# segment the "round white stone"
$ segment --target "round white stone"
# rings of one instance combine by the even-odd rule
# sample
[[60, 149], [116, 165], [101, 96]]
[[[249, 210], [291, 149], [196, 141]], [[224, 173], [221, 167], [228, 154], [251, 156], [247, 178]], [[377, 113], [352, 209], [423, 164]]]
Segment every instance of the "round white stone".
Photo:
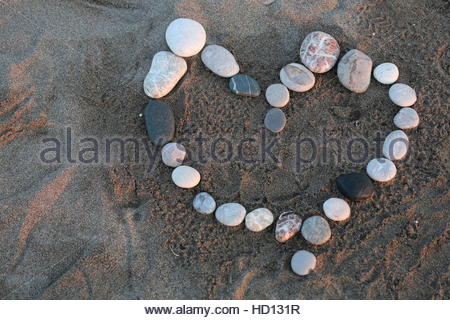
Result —
[[386, 138], [383, 145], [383, 154], [387, 159], [394, 160], [400, 160], [404, 158], [408, 152], [409, 140], [406, 134], [401, 130], [395, 130], [390, 133]]
[[168, 166], [171, 167], [176, 167], [180, 166], [185, 158], [186, 154], [186, 150], [183, 145], [174, 142], [166, 144], [163, 148], [161, 152], [162, 158], [163, 163]]
[[184, 188], [192, 188], [196, 186], [200, 181], [201, 177], [199, 172], [195, 169], [189, 166], [183, 166], [185, 165], [177, 167], [173, 170], [172, 175], [172, 179], [175, 184], [179, 187]]
[[367, 166], [366, 170], [369, 177], [376, 181], [382, 182], [386, 182], [391, 180], [395, 177], [397, 170], [394, 163], [390, 160], [385, 158], [377, 158], [370, 161]]
[[309, 274], [315, 268], [316, 264], [316, 257], [311, 252], [304, 250], [300, 250], [295, 253], [292, 257], [291, 262], [291, 267], [294, 273], [295, 273], [302, 276]]
[[254, 210], [247, 214], [245, 218], [245, 224], [248, 229], [255, 232], [258, 232], [263, 230], [269, 226], [273, 223], [274, 219], [273, 215], [271, 211], [265, 208], [259, 208]]
[[290, 63], [282, 68], [280, 72], [280, 79], [283, 84], [288, 88], [293, 91], [298, 92], [304, 92], [310, 90], [314, 86], [315, 82], [315, 75], [304, 66], [300, 64], [296, 63]]
[[308, 241], [313, 244], [318, 245], [323, 244], [329, 240], [331, 236], [331, 230], [327, 221], [323, 218], [319, 216], [313, 216], [306, 219], [303, 223], [301, 231], [302, 236]]
[[196, 21], [186, 18], [178, 18], [170, 23], [166, 30], [165, 37], [168, 45], [172, 52], [181, 57], [190, 57], [200, 52], [206, 43], [206, 33], [202, 25]]
[[225, 48], [221, 46], [217, 45], [208, 45], [203, 49], [201, 56], [202, 61], [208, 69], [210, 69], [214, 73], [222, 77], [231, 77], [235, 75], [239, 72], [240, 68], [236, 61], [234, 56]]
[[398, 128], [403, 129], [411, 129], [417, 127], [419, 124], [419, 117], [417, 113], [414, 109], [408, 107], [404, 107], [406, 108], [402, 108], [395, 116], [394, 119], [394, 123]]
[[399, 76], [399, 71], [396, 65], [392, 63], [382, 63], [375, 68], [373, 72], [374, 78], [379, 82], [383, 84], [392, 84], [396, 82]]
[[397, 83], [393, 85], [392, 85], [389, 90], [389, 96], [392, 101], [393, 102], [397, 105], [403, 107], [410, 107], [416, 102], [417, 98], [415, 90], [409, 86], [405, 84], [401, 83]]
[[244, 221], [246, 213], [246, 209], [241, 205], [237, 203], [227, 203], [218, 207], [215, 213], [216, 219], [221, 223], [228, 226], [236, 226], [240, 224]]
[[205, 192], [200, 192], [202, 193], [197, 194], [194, 199], [193, 202], [194, 209], [198, 212], [204, 214], [209, 214], [213, 213], [216, 207], [216, 203], [214, 199], [209, 193]]
[[279, 108], [284, 107], [289, 101], [289, 91], [285, 85], [281, 84], [271, 84], [266, 90], [265, 96], [267, 101], [271, 106]]
[[338, 198], [330, 198], [323, 203], [323, 209], [326, 216], [330, 219], [334, 221], [343, 221], [349, 218], [350, 216], [351, 210], [349, 205], [345, 200]]

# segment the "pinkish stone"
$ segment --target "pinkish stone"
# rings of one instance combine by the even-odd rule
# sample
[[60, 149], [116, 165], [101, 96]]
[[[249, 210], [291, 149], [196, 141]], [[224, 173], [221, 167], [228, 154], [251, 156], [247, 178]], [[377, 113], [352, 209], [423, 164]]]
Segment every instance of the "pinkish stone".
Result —
[[300, 57], [303, 64], [310, 70], [315, 73], [323, 73], [328, 71], [336, 64], [340, 51], [339, 43], [329, 34], [320, 31], [316, 31], [307, 35], [301, 45], [300, 52]]
[[275, 237], [277, 241], [282, 243], [287, 241], [299, 232], [302, 223], [302, 219], [299, 216], [292, 212], [286, 212], [281, 214], [276, 225], [275, 232]]

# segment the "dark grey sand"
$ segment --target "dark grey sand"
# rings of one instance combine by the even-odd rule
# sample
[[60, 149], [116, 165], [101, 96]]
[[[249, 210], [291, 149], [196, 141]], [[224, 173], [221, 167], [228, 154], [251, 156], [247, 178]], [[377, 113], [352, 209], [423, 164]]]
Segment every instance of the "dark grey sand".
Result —
[[[213, 1], [202, 0], [154, 1], [134, 0], [60, 1], [29, 0], [0, 2], [0, 78], [0, 297], [6, 299], [242, 299], [336, 299], [449, 299], [450, 269], [449, 219], [450, 215], [449, 19], [449, 2], [439, 0], [366, 1], [334, 0], [300, 1], [277, 0], [268, 7], [255, 0]], [[312, 246], [298, 235], [283, 245], [274, 241], [273, 226], [258, 234], [247, 231], [243, 226], [228, 228], [216, 222], [213, 216], [199, 215], [190, 205], [196, 192], [208, 191], [218, 203], [241, 202], [249, 211], [262, 206], [271, 209], [277, 218], [283, 211], [294, 210], [303, 218], [321, 213], [323, 200], [339, 195], [334, 180], [338, 175], [354, 170], [363, 171], [368, 161], [375, 156], [375, 143], [370, 144], [370, 157], [359, 163], [349, 162], [344, 149], [342, 161], [315, 161], [294, 172], [295, 141], [307, 137], [321, 141], [323, 128], [330, 137], [346, 141], [358, 137], [372, 140], [379, 131], [383, 137], [395, 128], [392, 119], [399, 109], [388, 99], [388, 87], [373, 81], [365, 94], [351, 93], [338, 83], [335, 69], [316, 77], [316, 85], [309, 93], [295, 93], [285, 109], [288, 123], [282, 134], [267, 134], [269, 138], [280, 137], [273, 150], [279, 161], [249, 163], [236, 159], [223, 163], [212, 160], [205, 141], [204, 164], [193, 157], [186, 162], [199, 169], [204, 179], [194, 190], [180, 190], [170, 180], [171, 169], [158, 162], [151, 171], [148, 163], [131, 161], [134, 152], [127, 147], [125, 163], [82, 165], [65, 160], [64, 150], [61, 164], [43, 165], [38, 154], [48, 145], [42, 139], [56, 137], [63, 139], [66, 126], [71, 128], [74, 140], [92, 136], [101, 139], [117, 136], [145, 138], [145, 124], [139, 116], [148, 100], [141, 87], [154, 53], [167, 49], [164, 39], [165, 28], [176, 17], [190, 17], [204, 24], [209, 42], [223, 45], [235, 54], [243, 72], [257, 79], [263, 89], [278, 80], [279, 69], [289, 62], [299, 62], [298, 51], [302, 40], [310, 31], [321, 30], [333, 34], [342, 47], [341, 56], [353, 47], [363, 51], [377, 64], [388, 61], [398, 64], [401, 81], [417, 89], [418, 100], [414, 107], [422, 118], [419, 128], [408, 131], [412, 152], [408, 161], [396, 163], [400, 172], [392, 183], [377, 184], [374, 199], [351, 204], [352, 218], [344, 223], [331, 223], [332, 239], [323, 246]], [[198, 55], [188, 59], [189, 70], [181, 82], [163, 101], [174, 106], [177, 138], [196, 138], [200, 132], [208, 140], [223, 136], [235, 144], [245, 136], [260, 141], [265, 112], [269, 109], [263, 94], [257, 98], [238, 97], [228, 91], [228, 80], [217, 77], [203, 66]], [[290, 269], [290, 257], [301, 248], [317, 255], [317, 270], [305, 277], [296, 276]], [[245, 148], [244, 155], [257, 158], [257, 146]], [[194, 141], [183, 143], [194, 152], [200, 149]], [[339, 148], [331, 142], [327, 151], [335, 156]], [[357, 146], [353, 149], [356, 157], [364, 151]], [[326, 144], [318, 142], [319, 155]]]

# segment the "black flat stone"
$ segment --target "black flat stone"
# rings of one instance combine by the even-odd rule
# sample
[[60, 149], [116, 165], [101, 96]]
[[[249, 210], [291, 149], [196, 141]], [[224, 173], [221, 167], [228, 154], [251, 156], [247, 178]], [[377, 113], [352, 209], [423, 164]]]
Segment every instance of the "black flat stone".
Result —
[[255, 97], [260, 95], [261, 91], [260, 87], [257, 81], [251, 77], [243, 74], [239, 74], [232, 77], [229, 82], [229, 87], [231, 91], [238, 95]]
[[146, 125], [147, 133], [150, 140], [156, 145], [163, 145], [173, 139], [175, 130], [175, 122], [173, 113], [171, 107], [164, 103], [156, 100], [151, 100], [144, 110], [144, 117]]
[[361, 200], [369, 198], [373, 196], [374, 192], [374, 188], [371, 179], [365, 174], [356, 172], [352, 173], [346, 174], [339, 176], [336, 180], [338, 189], [344, 196], [353, 200]]

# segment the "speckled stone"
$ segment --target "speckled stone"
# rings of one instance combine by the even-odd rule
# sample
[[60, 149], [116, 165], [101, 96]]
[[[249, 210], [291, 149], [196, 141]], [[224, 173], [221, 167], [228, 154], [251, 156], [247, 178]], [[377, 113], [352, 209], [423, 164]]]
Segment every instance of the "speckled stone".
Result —
[[198, 212], [202, 214], [210, 214], [214, 212], [216, 208], [216, 203], [214, 199], [209, 193], [205, 192], [200, 192], [202, 193], [197, 194], [194, 199], [193, 202], [194, 209]]
[[184, 59], [168, 51], [160, 51], [154, 55], [150, 69], [144, 80], [143, 86], [145, 94], [150, 97], [156, 99], [163, 97], [169, 93], [172, 90], [187, 71], [187, 65]]
[[292, 212], [286, 212], [281, 214], [277, 222], [275, 230], [275, 237], [277, 241], [283, 243], [287, 241], [294, 236], [300, 231], [302, 220], [298, 215]]
[[399, 72], [398, 68], [395, 64], [386, 62], [388, 63], [383, 63], [379, 65], [374, 69], [373, 74], [375, 79], [379, 82], [383, 84], [392, 84], [396, 82], [399, 76]]
[[206, 43], [206, 32], [201, 24], [194, 20], [186, 18], [178, 18], [170, 23], [166, 30], [165, 37], [168, 45], [172, 52], [181, 57], [190, 57], [200, 52]]
[[247, 214], [245, 218], [245, 224], [247, 228], [248, 229], [254, 232], [259, 232], [265, 229], [273, 223], [274, 219], [273, 215], [271, 211], [265, 208], [259, 208], [254, 210]]
[[326, 216], [330, 219], [334, 221], [343, 221], [349, 218], [351, 212], [349, 204], [344, 200], [339, 198], [330, 198], [323, 203], [323, 210]]
[[409, 86], [405, 84], [401, 83], [397, 83], [393, 85], [392, 85], [389, 90], [389, 96], [392, 102], [393, 102], [397, 105], [403, 107], [409, 107], [413, 105], [417, 100], [417, 98], [415, 90]]
[[336, 182], [338, 189], [344, 196], [353, 200], [363, 200], [372, 197], [374, 193], [374, 188], [372, 183], [368, 176], [362, 173], [356, 172], [352, 172], [354, 173], [344, 174], [339, 176], [336, 180]]
[[383, 147], [383, 154], [387, 159], [392, 160], [400, 160], [404, 158], [408, 152], [409, 142], [408, 136], [401, 130], [395, 130], [388, 134], [384, 142]]
[[331, 230], [327, 221], [323, 218], [319, 216], [313, 216], [308, 218], [304, 221], [301, 229], [301, 233], [304, 238], [312, 244], [319, 245], [323, 244], [329, 240], [331, 236]]
[[366, 171], [368, 175], [374, 180], [380, 182], [387, 182], [391, 180], [396, 176], [397, 170], [394, 163], [390, 160], [385, 158], [377, 158], [372, 160], [368, 163]]
[[286, 119], [285, 115], [283, 111], [277, 108], [271, 108], [267, 113], [265, 117], [264, 123], [266, 128], [271, 131], [275, 133], [277, 133], [281, 132], [284, 128], [286, 124]]
[[229, 82], [229, 87], [232, 92], [238, 95], [255, 97], [260, 95], [261, 91], [260, 87], [256, 80], [251, 77], [243, 74], [239, 74], [232, 77]]
[[339, 80], [343, 86], [352, 91], [358, 93], [362, 93], [366, 91], [369, 86], [371, 78], [372, 66], [372, 59], [362, 52], [356, 49], [352, 49], [343, 56], [339, 62], [337, 72]]
[[218, 207], [215, 213], [216, 219], [221, 223], [228, 226], [236, 226], [240, 224], [244, 221], [246, 213], [246, 209], [241, 205], [237, 203], [227, 203]]
[[289, 91], [285, 85], [281, 84], [271, 84], [266, 90], [265, 96], [267, 101], [271, 106], [279, 108], [283, 107], [288, 103], [290, 98], [289, 95]]
[[329, 71], [335, 64], [340, 52], [340, 48], [338, 42], [330, 35], [324, 32], [316, 31], [307, 35], [300, 47], [300, 57], [303, 64], [311, 71], [317, 73], [323, 73]]
[[300, 64], [296, 63], [290, 63], [282, 68], [280, 72], [280, 79], [283, 84], [288, 88], [293, 91], [298, 92], [304, 92], [309, 90], [313, 87], [315, 83], [315, 79], [314, 74], [310, 71], [304, 66]]
[[171, 167], [176, 167], [180, 166], [185, 158], [186, 154], [186, 150], [183, 145], [174, 142], [166, 144], [163, 148], [161, 152], [162, 158], [163, 163], [168, 166]]
[[201, 55], [201, 59], [205, 66], [214, 73], [222, 77], [228, 78], [236, 75], [239, 71], [239, 66], [237, 63], [233, 54], [223, 47], [218, 45], [209, 45], [204, 48]]
[[295, 253], [291, 259], [291, 267], [294, 273], [295, 273], [301, 276], [304, 276], [308, 274], [315, 269], [316, 265], [316, 257], [311, 252], [304, 250], [300, 250]]
[[419, 125], [420, 120], [418, 115], [416, 111], [413, 109], [408, 107], [404, 107], [395, 115], [394, 119], [394, 123], [398, 128], [406, 130], [406, 129], [410, 129], [415, 128]]
[[195, 169], [189, 166], [184, 166], [185, 165], [177, 167], [173, 170], [172, 175], [172, 179], [175, 184], [179, 187], [184, 188], [192, 188], [196, 186], [197, 186], [200, 181], [201, 177], [199, 172]]
[[155, 100], [151, 100], [145, 108], [144, 111], [144, 116], [147, 132], [149, 138], [154, 144], [159, 145], [164, 145], [169, 141], [173, 139], [174, 134], [175, 130], [175, 122], [173, 113], [171, 107], [164, 103], [160, 101]]

